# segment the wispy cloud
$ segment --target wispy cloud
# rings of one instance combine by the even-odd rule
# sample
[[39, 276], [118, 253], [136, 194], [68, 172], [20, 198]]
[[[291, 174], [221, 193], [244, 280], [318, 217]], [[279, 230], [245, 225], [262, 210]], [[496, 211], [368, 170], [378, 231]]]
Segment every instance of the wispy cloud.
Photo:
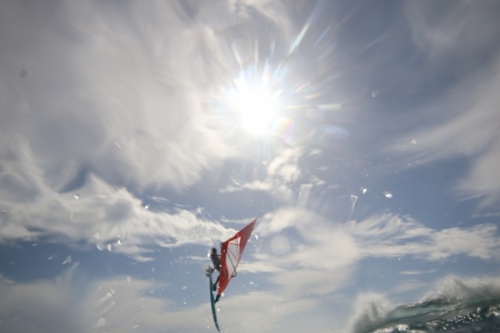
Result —
[[297, 185], [302, 175], [301, 169], [298, 164], [298, 160], [302, 154], [302, 150], [297, 148], [287, 148], [278, 153], [265, 167], [265, 175], [260, 179], [255, 180], [251, 179], [250, 180], [244, 179], [242, 181], [227, 187], [221, 190], [222, 193], [231, 193], [248, 190], [267, 193], [278, 205], [291, 205], [296, 202], [298, 195]]
[[484, 3], [477, 6], [471, 6], [463, 2], [446, 4], [449, 10], [436, 11], [427, 3], [415, 3], [407, 5], [407, 15], [418, 52], [427, 60], [419, 69], [419, 75], [425, 73], [428, 83], [436, 82], [436, 88], [444, 92], [436, 98], [430, 98], [419, 106], [414, 107], [415, 121], [397, 143], [390, 146], [390, 152], [408, 155], [412, 165], [420, 165], [438, 161], [466, 157], [469, 162], [468, 169], [457, 183], [455, 189], [458, 197], [467, 199], [480, 198], [479, 210], [490, 214], [499, 214], [496, 208], [500, 199], [500, 181], [496, 171], [500, 168], [499, 160], [500, 144], [496, 134], [500, 125], [498, 106], [500, 100], [497, 92], [500, 85], [500, 54], [496, 45], [491, 44], [491, 40], [500, 36], [495, 16], [499, 9], [498, 4]]
[[[165, 190], [174, 191], [201, 182], [207, 170], [217, 172], [225, 161], [242, 157], [241, 147], [228, 137], [209, 106], [213, 90], [236, 75], [239, 64], [227, 39], [247, 40], [250, 33], [252, 48], [255, 40], [267, 41], [267, 48], [291, 27], [283, 15], [279, 24], [269, 15], [280, 6], [265, 2], [242, 7], [219, 1], [216, 8], [203, 3], [181, 6], [178, 2], [141, 4], [123, 3], [118, 6], [96, 2], [88, 3], [54, 4], [50, 10], [32, 2], [7, 1], [2, 3], [2, 12], [10, 13], [3, 22], [0, 34], [0, 185], [0, 215], [3, 224], [0, 240], [33, 238], [43, 236], [65, 242], [83, 240], [91, 244], [112, 244], [115, 249], [141, 258], [141, 244], [152, 238], [164, 244], [180, 245], [189, 242], [207, 242], [214, 238], [223, 238], [224, 228], [210, 221], [201, 219], [196, 213], [170, 207], [170, 213], [143, 209], [140, 196], [147, 192], [161, 198]], [[263, 30], [252, 30], [241, 27], [258, 18]], [[275, 166], [283, 177], [292, 177], [293, 169]], [[279, 195], [289, 196], [286, 186], [278, 187]], [[222, 21], [220, 11], [227, 13]]]
[[[151, 295], [150, 291], [159, 290], [166, 287], [159, 282], [138, 280], [120, 276], [96, 281], [79, 279], [78, 274], [82, 272], [77, 263], [56, 278], [23, 283], [9, 282], [4, 279], [0, 280], [0, 287], [5, 300], [0, 307], [0, 315], [2, 328], [10, 332], [109, 332], [133, 332], [138, 329], [153, 332], [160, 332], [166, 327], [172, 329], [189, 326], [189, 331], [196, 331], [206, 326], [205, 319], [201, 307], [194, 311], [198, 313], [187, 312], [176, 306], [174, 302]], [[199, 318], [195, 323], [192, 318]]]
[[[32, 157], [42, 165], [46, 176], [56, 182], [75, 164], [86, 172], [91, 172], [111, 183], [140, 186], [165, 185], [180, 187], [198, 181], [202, 168], [210, 168], [220, 163], [221, 159], [234, 155], [235, 151], [218, 133], [212, 130], [203, 105], [206, 95], [201, 89], [203, 83], [211, 78], [199, 58], [206, 40], [201, 32], [189, 28], [169, 5], [156, 4], [150, 7], [123, 4], [119, 12], [98, 3], [89, 4], [77, 3], [59, 7], [52, 11], [37, 11], [32, 7], [8, 1], [4, 7], [17, 15], [15, 19], [9, 20], [2, 39], [7, 55], [2, 61], [2, 68], [12, 69], [3, 76], [4, 95], [9, 97], [2, 100], [2, 137], [9, 138], [16, 134], [29, 142]], [[162, 11], [167, 19], [142, 21], [141, 17], [151, 17], [155, 10]], [[135, 21], [128, 21], [122, 10], [136, 17]], [[10, 140], [2, 140], [3, 145], [13, 145]], [[84, 20], [79, 12], [89, 12]], [[19, 71], [26, 73], [21, 78]], [[163, 34], [168, 30], [169, 38]], [[30, 43], [31, 38], [39, 42]]]
[[2, 329], [12, 332], [49, 332], [53, 331], [60, 332], [66, 331], [83, 332], [87, 330], [82, 328], [82, 317], [86, 317], [78, 300], [78, 294], [73, 287], [71, 281], [75, 272], [77, 265], [75, 265], [68, 270], [57, 280], [53, 281], [43, 280], [30, 283], [17, 283], [6, 279], [0, 276], [0, 286], [4, 300], [0, 306], [0, 314]]
[[220, 225], [203, 219], [194, 212], [180, 209], [176, 209], [170, 213], [146, 209], [140, 200], [125, 188], [111, 185], [94, 175], [89, 175], [85, 180], [77, 192], [57, 192], [43, 175], [43, 171], [34, 162], [21, 144], [17, 147], [19, 151], [10, 151], [10, 157], [1, 161], [4, 169], [1, 176], [3, 195], [0, 205], [2, 209], [1, 214], [4, 225], [0, 234], [0, 241], [23, 239], [33, 239], [41, 237], [65, 243], [74, 244], [82, 241], [86, 244], [93, 244], [105, 248], [112, 245], [114, 251], [125, 253], [144, 259], [141, 255], [144, 246], [150, 241], [167, 246], [178, 246], [188, 243], [210, 243], [212, 238], [220, 239], [231, 233]]
[[[175, 298], [181, 292], [160, 281], [135, 279], [123, 276], [95, 280], [83, 280], [78, 278], [81, 269], [77, 263], [56, 278], [23, 283], [19, 283], [0, 278], [0, 289], [4, 298], [0, 308], [0, 317], [2, 328], [14, 333], [21, 332], [65, 332], [69, 330], [73, 332], [131, 332], [146, 330], [150, 332], [161, 332], [165, 330], [181, 330], [185, 332], [196, 332], [213, 328], [209, 302], [183, 303], [182, 299]], [[316, 318], [312, 327], [326, 327], [332, 323], [332, 317], [326, 316], [318, 301], [308, 297], [298, 298], [294, 295], [285, 295], [276, 290], [254, 291], [250, 290], [243, 295], [235, 295], [225, 298], [218, 305], [219, 321], [223, 329], [244, 332], [271, 332], [285, 328], [292, 332], [300, 332], [312, 324], [301, 315], [308, 313], [308, 318]], [[168, 299], [158, 295], [165, 289], [170, 290]], [[208, 299], [195, 294], [195, 299]], [[200, 275], [200, 280], [206, 283], [206, 278]], [[301, 316], [292, 316], [300, 312]]]
[[[439, 230], [433, 229], [408, 217], [403, 217], [387, 213], [375, 216], [359, 222], [351, 221], [339, 224], [333, 224], [324, 217], [309, 211], [297, 209], [289, 209], [279, 211], [260, 222], [257, 231], [264, 239], [264, 244], [254, 256], [251, 263], [245, 264], [245, 270], [267, 274], [271, 282], [293, 293], [299, 290], [307, 290], [312, 293], [327, 294], [339, 289], [347, 283], [364, 259], [406, 257], [429, 262], [445, 260], [460, 256], [466, 256], [488, 261], [496, 261], [500, 252], [500, 239], [497, 234], [497, 226], [490, 224], [477, 225], [469, 228], [451, 228]], [[407, 281], [398, 287], [401, 292], [421, 287], [420, 282], [411, 283]], [[403, 274], [419, 274], [422, 272], [403, 272]]]
[[432, 229], [410, 218], [389, 214], [384, 214], [361, 222], [349, 222], [343, 229], [347, 234], [351, 235], [359, 242], [361, 251], [366, 256], [387, 256], [391, 257], [408, 255], [427, 260], [440, 260], [459, 255], [465, 255], [486, 260], [497, 260], [500, 244], [500, 239], [498, 238], [496, 225], [490, 224], [482, 224], [467, 228], [460, 228], [456, 227], [439, 230]]

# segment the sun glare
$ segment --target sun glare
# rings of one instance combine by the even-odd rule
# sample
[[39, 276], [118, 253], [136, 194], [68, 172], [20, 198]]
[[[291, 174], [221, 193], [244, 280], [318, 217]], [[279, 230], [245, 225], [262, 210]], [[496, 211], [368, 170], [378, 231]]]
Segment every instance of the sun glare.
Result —
[[268, 132], [270, 126], [276, 115], [276, 106], [275, 99], [267, 91], [263, 91], [263, 89], [257, 89], [255, 90], [245, 90], [236, 92], [233, 99], [234, 105], [240, 119], [240, 126], [246, 131], [251, 134], [258, 135], [262, 135]]
[[279, 91], [273, 91], [269, 86], [265, 80], [257, 80], [261, 82], [250, 82], [245, 78], [240, 77], [234, 81], [234, 86], [228, 91], [226, 91], [226, 98], [235, 114], [239, 123], [238, 126], [248, 133], [257, 136], [262, 136], [268, 134], [273, 122], [277, 115], [279, 109], [278, 100], [280, 93]]

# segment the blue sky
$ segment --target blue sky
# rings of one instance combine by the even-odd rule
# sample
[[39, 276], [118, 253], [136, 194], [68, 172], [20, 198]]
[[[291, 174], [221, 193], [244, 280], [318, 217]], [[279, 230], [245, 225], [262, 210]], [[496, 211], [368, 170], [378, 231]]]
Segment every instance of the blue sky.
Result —
[[305, 332], [350, 332], [372, 303], [382, 310], [414, 302], [457, 285], [499, 287], [500, 145], [500, 97], [499, 16], [500, 6], [496, 1], [203, 1], [3, 1], [0, 5], [0, 291], [0, 330], [12, 332], [212, 332], [207, 281], [203, 274], [208, 250], [257, 216], [259, 220], [235, 279], [220, 302], [219, 320], [225, 332]]

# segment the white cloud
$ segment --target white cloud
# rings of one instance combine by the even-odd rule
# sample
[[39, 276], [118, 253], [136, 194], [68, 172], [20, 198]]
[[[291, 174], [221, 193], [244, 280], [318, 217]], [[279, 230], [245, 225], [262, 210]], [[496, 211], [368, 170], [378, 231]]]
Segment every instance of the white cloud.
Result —
[[465, 1], [449, 2], [440, 4], [439, 9], [432, 2], [425, 2], [405, 3], [405, 16], [410, 24], [413, 40], [426, 56], [441, 63], [450, 58], [450, 54], [466, 60], [461, 66], [477, 65], [480, 57], [495, 47], [490, 41], [498, 37], [500, 32], [497, 23], [498, 4], [494, 2], [473, 3]]
[[423, 271], [413, 270], [410, 270], [406, 271], [401, 271], [400, 274], [405, 275], [418, 275], [434, 273], [437, 271], [435, 270]]
[[[134, 279], [119, 276], [91, 281], [80, 279], [81, 269], [77, 263], [56, 278], [22, 283], [0, 278], [0, 287], [3, 297], [3, 301], [0, 306], [0, 328], [12, 333], [23, 332], [133, 332], [140, 331], [157, 332], [181, 330], [185, 332], [197, 332], [214, 329], [208, 297], [195, 296], [206, 301], [183, 304], [175, 288], [159, 281]], [[301, 332], [308, 327], [327, 327], [341, 318], [334, 316], [327, 316], [319, 301], [308, 297], [297, 297], [297, 295], [285, 295], [278, 290], [250, 291], [225, 297], [218, 304], [218, 316], [222, 330], [236, 330], [240, 332], [273, 332], [284, 329], [290, 332]], [[162, 291], [166, 298], [160, 296], [150, 291]], [[205, 277], [199, 276], [205, 282]], [[310, 319], [315, 319], [312, 325]]]
[[355, 239], [363, 256], [372, 257], [391, 257], [412, 256], [426, 260], [440, 260], [460, 255], [464, 255], [485, 260], [497, 260], [500, 247], [500, 240], [497, 235], [497, 227], [492, 224], [482, 224], [467, 228], [460, 228], [456, 227], [439, 230], [432, 229], [408, 217], [402, 218], [396, 215], [388, 214], [383, 214], [358, 223], [351, 221], [344, 226], [343, 230]]
[[3, 330], [14, 333], [22, 332], [132, 332], [146, 330], [150, 332], [161, 332], [166, 326], [172, 330], [188, 326], [191, 332], [198, 331], [205, 327], [205, 318], [200, 307], [189, 314], [168, 300], [150, 295], [148, 291], [166, 288], [158, 282], [128, 279], [124, 276], [117, 276], [112, 278], [95, 281], [83, 280], [78, 278], [80, 267], [76, 264], [56, 278], [22, 283], [1, 279], [0, 284], [4, 301], [0, 307], [0, 324]]
[[298, 195], [297, 185], [302, 176], [302, 172], [298, 164], [298, 160], [302, 155], [302, 150], [298, 148], [289, 148], [281, 150], [270, 162], [266, 167], [264, 179], [250, 180], [244, 179], [222, 190], [221, 193], [232, 193], [245, 190], [259, 191], [268, 193], [279, 205], [291, 205], [296, 202]]
[[30, 283], [19, 283], [0, 277], [0, 289], [2, 290], [3, 300], [0, 306], [0, 321], [1, 329], [10, 332], [65, 332], [69, 331], [76, 332], [87, 332], [81, 326], [82, 317], [86, 317], [84, 313], [75, 291], [72, 287], [70, 281], [73, 277], [77, 264], [67, 271], [59, 279], [51, 281], [43, 280], [37, 281]]
[[[258, 272], [267, 276], [270, 282], [282, 289], [284, 293], [295, 293], [305, 290], [312, 294], [327, 295], [347, 285], [363, 259], [378, 258], [410, 257], [414, 259], [426, 261], [440, 261], [461, 256], [466, 256], [487, 261], [496, 261], [500, 252], [500, 239], [497, 234], [497, 226], [490, 224], [477, 225], [469, 228], [449, 228], [441, 230], [432, 229], [410, 218], [386, 213], [358, 222], [353, 221], [339, 224], [331, 223], [324, 217], [309, 211], [297, 209], [282, 209], [260, 221], [257, 231], [261, 237], [261, 245], [250, 262], [243, 265], [245, 271]], [[421, 287], [419, 283], [406, 281], [398, 287], [400, 291], [406, 291]], [[275, 249], [277, 236], [288, 244], [285, 255]]]
[[[219, 319], [224, 329], [236, 329], [241, 332], [254, 331], [270, 332], [286, 328], [291, 332], [302, 331], [313, 323], [315, 328], [342, 327], [347, 319], [340, 314], [332, 314], [330, 308], [338, 305], [340, 288], [349, 284], [360, 260], [371, 256], [413, 255], [426, 260], [441, 260], [437, 253], [444, 253], [447, 257], [463, 254], [492, 259], [499, 253], [495, 233], [487, 228], [452, 229], [442, 232], [425, 227], [416, 222], [388, 215], [361, 222], [330, 226], [325, 219], [308, 211], [289, 209], [277, 214], [275, 223], [295, 217], [294, 223], [285, 223], [273, 228], [266, 227], [274, 220], [259, 223], [259, 245], [246, 255], [254, 255], [242, 263], [238, 278], [234, 281], [232, 288], [220, 303]], [[179, 307], [175, 287], [154, 280], [146, 281], [119, 276], [92, 282], [79, 279], [76, 270], [79, 265], [75, 265], [63, 275], [53, 280], [42, 280], [22, 284], [4, 279], [1, 286], [7, 301], [0, 308], [0, 314], [3, 324], [14, 332], [31, 330], [41, 332], [68, 328], [76, 332], [132, 332], [139, 328], [154, 332], [168, 329], [182, 329], [187, 332], [200, 331], [212, 326], [208, 303], [190, 303], [185, 307]], [[364, 298], [360, 296], [360, 300], [354, 304], [358, 314], [352, 317], [368, 316], [373, 320], [381, 319], [391, 306], [388, 300], [381, 296]], [[276, 235], [287, 238], [292, 245], [286, 255], [272, 252], [270, 243]], [[423, 286], [417, 281], [407, 280], [396, 285], [393, 291], [400, 292], [412, 291]], [[149, 291], [158, 291], [167, 288], [167, 300], [154, 296]], [[35, 312], [37, 302], [54, 305], [43, 312]], [[60, 316], [56, 326], [47, 326], [44, 320]], [[449, 237], [461, 239], [462, 247], [456, 247]], [[379, 307], [381, 298], [387, 305], [384, 311]], [[417, 241], [426, 245], [420, 249], [414, 246]], [[375, 313], [365, 313], [365, 309], [376, 309]], [[469, 243], [475, 243], [477, 249], [473, 250]], [[343, 309], [351, 302], [344, 300]], [[19, 310], [18, 304], [24, 305], [24, 311]], [[266, 285], [262, 280], [272, 282], [271, 286]], [[468, 235], [469, 241], [463, 239], [461, 235]], [[360, 321], [352, 319], [351, 326]], [[481, 237], [482, 246], [475, 237]], [[284, 228], [294, 232], [283, 232]]]
[[428, 286], [428, 282], [423, 282], [416, 279], [408, 279], [403, 281], [394, 287], [394, 292], [398, 293], [402, 293], [417, 290], [422, 290], [423, 288]]
[[[201, 220], [195, 213], [177, 210], [172, 213], [147, 211], [141, 207], [139, 196], [149, 189], [155, 197], [161, 197], [164, 189], [180, 189], [201, 181], [204, 172], [217, 170], [226, 160], [241, 157], [238, 144], [221, 129], [210, 107], [211, 94], [221, 83], [232, 79], [238, 69], [238, 62], [228, 42], [233, 38], [242, 41], [250, 40], [253, 48], [255, 39], [268, 42], [267, 48], [286, 31], [272, 19], [255, 8], [273, 10], [275, 5], [260, 2], [253, 10], [238, 11], [230, 4], [218, 1], [216, 7], [198, 3], [182, 10], [177, 3], [152, 2], [147, 5], [133, 3], [71, 2], [42, 8], [35, 2], [4, 1], [0, 6], [6, 15], [0, 34], [0, 193], [1, 242], [7, 239], [26, 239], [44, 236], [70, 243], [79, 240], [105, 247], [112, 243], [114, 250], [141, 257], [142, 245], [152, 239], [163, 244], [205, 243], [228, 233], [220, 225]], [[257, 18], [262, 23], [256, 31], [243, 28]], [[290, 195], [286, 186], [277, 186], [278, 196]], [[294, 175], [290, 167], [280, 172], [287, 180]], [[220, 11], [227, 13], [227, 20], [221, 20]], [[76, 191], [80, 197], [79, 201], [73, 198]], [[281, 24], [288, 20], [283, 16]]]
[[[283, 293], [293, 294], [305, 290], [312, 294], [327, 294], [338, 289], [346, 283], [356, 264], [359, 257], [358, 250], [352, 238], [342, 232], [337, 225], [331, 224], [322, 216], [303, 210], [291, 208], [281, 210], [266, 219], [260, 221], [256, 231], [269, 242], [255, 256], [251, 263], [246, 264], [248, 270], [269, 273], [271, 282], [283, 289]], [[276, 252], [275, 241], [278, 236], [286, 240], [289, 246], [285, 255]]]
[[[456, 227], [438, 230], [426, 226], [408, 217], [402, 217], [388, 213], [379, 215], [360, 222], [351, 221], [341, 224], [329, 224], [325, 218], [310, 212], [291, 209], [280, 211], [269, 220], [262, 221], [258, 229], [260, 234], [268, 237], [278, 233], [294, 239], [289, 242], [293, 244], [294, 253], [287, 255], [287, 259], [279, 259], [284, 264], [294, 262], [300, 267], [309, 268], [333, 269], [338, 265], [347, 265], [355, 263], [359, 259], [367, 257], [394, 257], [411, 256], [421, 259], [433, 261], [460, 255], [464, 255], [485, 260], [497, 260], [500, 246], [500, 240], [497, 235], [497, 227], [492, 224], [482, 224], [467, 228], [460, 228]], [[300, 238], [283, 233], [283, 229], [291, 227], [299, 232]], [[318, 259], [328, 258], [335, 252], [334, 260]]]
[[496, 134], [500, 125], [499, 108], [500, 98], [497, 92], [500, 86], [500, 60], [497, 46], [490, 43], [500, 35], [496, 18], [500, 7], [495, 3], [483, 3], [451, 2], [443, 5], [446, 10], [437, 10], [428, 2], [407, 4], [407, 13], [414, 41], [425, 60], [417, 75], [425, 75], [428, 82], [438, 82], [434, 87], [444, 92], [436, 98], [430, 98], [412, 111], [416, 116], [408, 129], [395, 144], [390, 145], [389, 152], [410, 155], [410, 160], [400, 159], [406, 168], [408, 162], [415, 166], [455, 158], [467, 158], [467, 173], [457, 181], [455, 191], [458, 197], [467, 199], [479, 198], [479, 212], [494, 215], [499, 215], [497, 207], [500, 200], [500, 177], [498, 177], [500, 144]]
[[[203, 103], [207, 93], [200, 89], [211, 75], [204, 69], [211, 66], [200, 59], [205, 41], [202, 33], [186, 25], [169, 6], [156, 2], [150, 7], [124, 3], [119, 12], [98, 2], [90, 3], [78, 2], [55, 8], [54, 12], [37, 10], [14, 2], [8, 2], [3, 5], [15, 16], [9, 20], [2, 41], [9, 54], [2, 62], [2, 68], [16, 69], [1, 75], [5, 98], [2, 104], [2, 138], [8, 138], [15, 134], [29, 142], [33, 157], [43, 168], [46, 176], [55, 182], [75, 164], [90, 169], [108, 182], [143, 186], [164, 185], [179, 187], [198, 181], [201, 169], [215, 167], [225, 158], [235, 155], [235, 151], [221, 135], [210, 128]], [[163, 11], [165, 19], [151, 20], [155, 10]], [[136, 19], [129, 22], [123, 12], [128, 12]], [[27, 71], [23, 79], [18, 74], [23, 68]], [[2, 144], [13, 144], [7, 140], [2, 140]], [[30, 44], [31, 37], [39, 42]], [[161, 80], [168, 76], [168, 84]]]
[[32, 239], [42, 236], [71, 245], [81, 241], [87, 244], [93, 244], [104, 248], [111, 244], [112, 250], [134, 256], [138, 259], [147, 259], [141, 256], [144, 244], [160, 243], [164, 246], [178, 246], [188, 243], [211, 243], [212, 238], [220, 239], [228, 235], [230, 231], [217, 224], [202, 219], [195, 213], [178, 209], [171, 213], [161, 212], [145, 209], [140, 200], [124, 188], [112, 186], [94, 175], [89, 175], [77, 192], [57, 193], [42, 175], [42, 171], [31, 158], [25, 146], [20, 144], [17, 151], [9, 150], [5, 155], [9, 157], [0, 161], [2, 168], [0, 175], [2, 194], [0, 198], [1, 216], [4, 227], [0, 233], [0, 241], [22, 239]]

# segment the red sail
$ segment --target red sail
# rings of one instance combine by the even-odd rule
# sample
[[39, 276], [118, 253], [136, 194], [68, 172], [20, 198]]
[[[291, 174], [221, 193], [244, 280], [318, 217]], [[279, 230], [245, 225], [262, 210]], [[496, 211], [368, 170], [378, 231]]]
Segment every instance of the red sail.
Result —
[[241, 230], [237, 232], [234, 236], [221, 244], [221, 260], [218, 295], [220, 295], [224, 291], [232, 277], [236, 276], [236, 269], [239, 263], [245, 247], [250, 236], [254, 228], [257, 219], [255, 219]]

